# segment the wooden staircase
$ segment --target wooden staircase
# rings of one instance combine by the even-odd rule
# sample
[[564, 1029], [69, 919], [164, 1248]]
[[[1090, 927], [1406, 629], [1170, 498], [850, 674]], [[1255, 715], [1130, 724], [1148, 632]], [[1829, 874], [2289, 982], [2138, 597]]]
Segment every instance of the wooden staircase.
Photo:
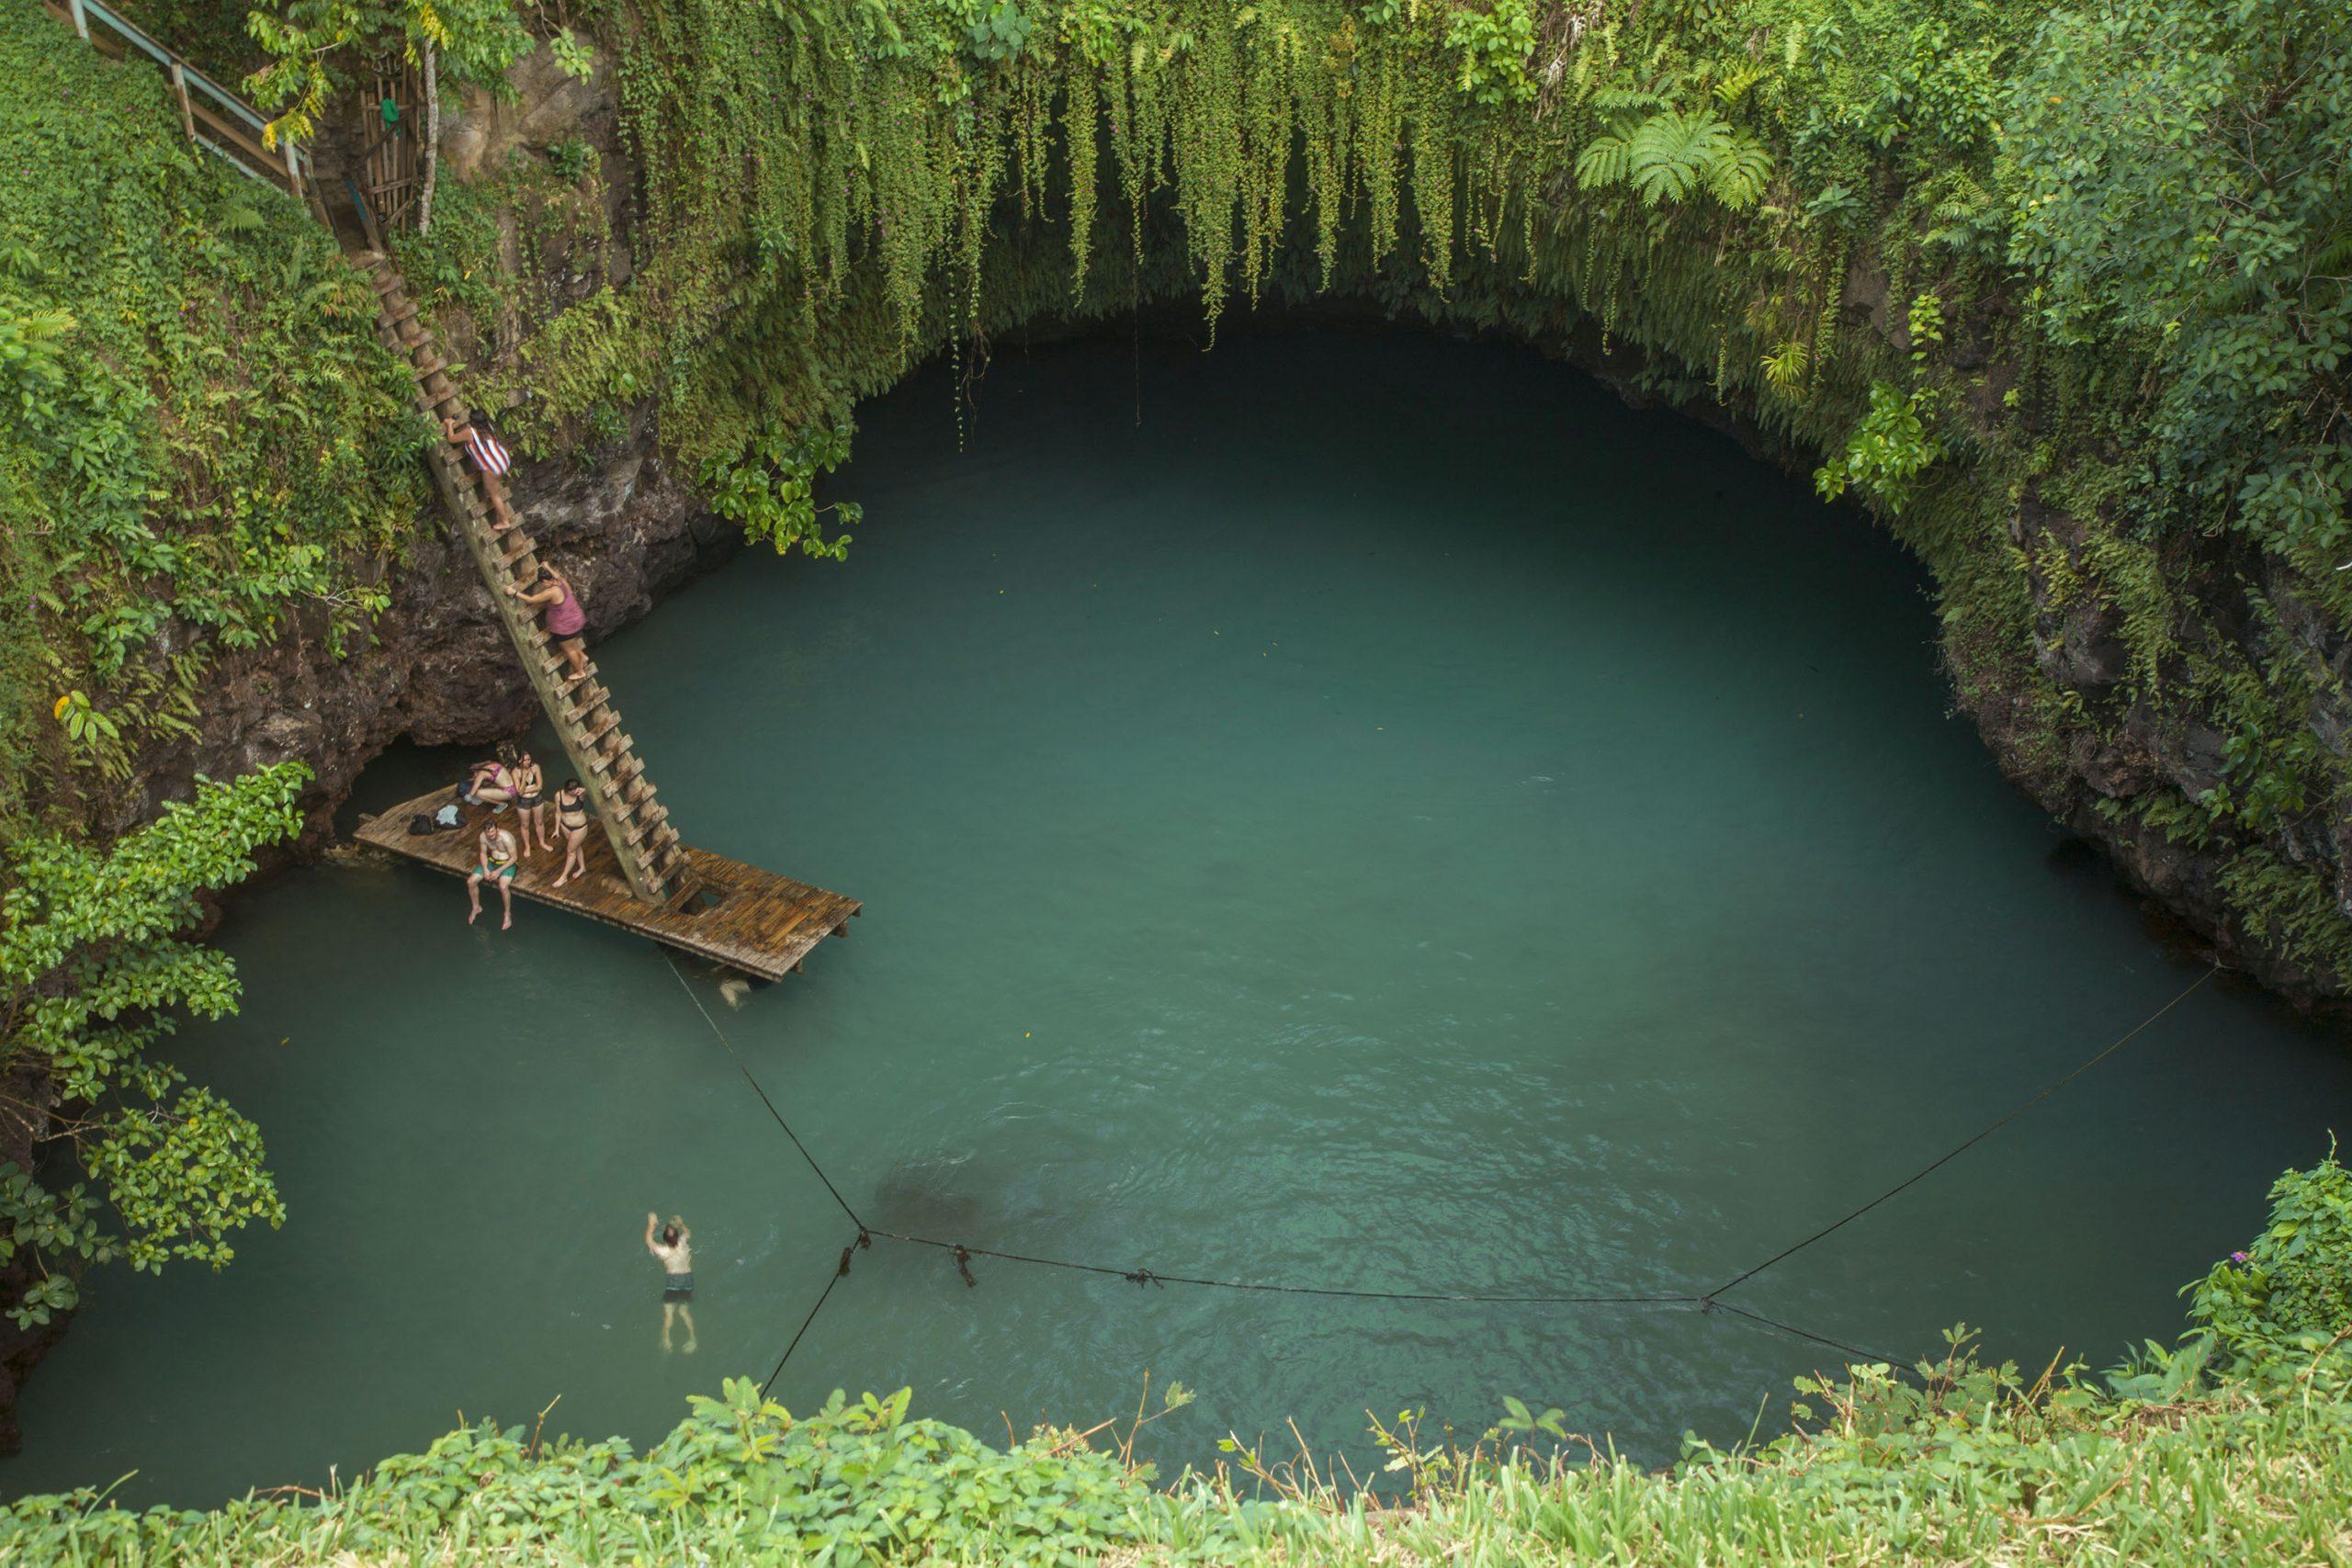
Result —
[[[535, 544], [520, 523], [503, 535], [495, 533], [480, 477], [454, 446], [437, 440], [428, 460], [443, 501], [472, 554], [512, 641], [614, 851], [615, 858], [635, 897], [675, 908], [687, 906], [700, 890], [689, 859], [650, 782], [593, 661], [586, 681], [566, 689], [567, 663], [532, 610], [504, 590], [534, 581], [541, 560]], [[379, 300], [379, 333], [387, 347], [409, 365], [416, 405], [437, 434], [444, 415], [465, 423], [470, 415], [395, 266], [379, 253], [365, 252], [355, 259], [368, 272]]]

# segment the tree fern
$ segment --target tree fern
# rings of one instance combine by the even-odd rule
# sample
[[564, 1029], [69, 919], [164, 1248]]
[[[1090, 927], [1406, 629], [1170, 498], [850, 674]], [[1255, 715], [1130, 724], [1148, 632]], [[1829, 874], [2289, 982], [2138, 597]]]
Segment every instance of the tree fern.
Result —
[[1704, 180], [1709, 193], [1725, 207], [1739, 211], [1755, 204], [1770, 182], [1773, 167], [1770, 153], [1758, 142], [1736, 134], [1707, 168]]
[[1626, 178], [1651, 207], [1664, 200], [1681, 201], [1708, 180], [1710, 169], [1728, 152], [1733, 141], [1731, 127], [1710, 112], [1668, 110], [1647, 118], [1629, 141]]
[[1625, 180], [1629, 167], [1629, 148], [1627, 139], [1622, 134], [1611, 133], [1596, 138], [1578, 156], [1575, 170], [1577, 184], [1583, 189], [1599, 189], [1621, 184]]
[[1623, 121], [1611, 132], [1593, 139], [1577, 157], [1575, 175], [1580, 188], [1598, 189], [1630, 184], [1649, 205], [1683, 200], [1702, 190], [1729, 209], [1743, 209], [1755, 204], [1770, 183], [1774, 166], [1764, 148], [1708, 110], [1688, 112], [1668, 108], [1635, 122]]

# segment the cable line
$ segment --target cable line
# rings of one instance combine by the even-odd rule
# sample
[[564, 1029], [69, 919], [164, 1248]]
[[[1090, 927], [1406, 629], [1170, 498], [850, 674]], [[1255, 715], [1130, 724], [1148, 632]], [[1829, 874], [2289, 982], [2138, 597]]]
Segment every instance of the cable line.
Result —
[[762, 1395], [764, 1400], [783, 1369], [841, 1280], [848, 1276], [850, 1253], [856, 1243], [843, 1248], [841, 1262], [776, 1363], [769, 1378], [763, 1385]]
[[1809, 1330], [1730, 1303], [1711, 1297], [1696, 1299], [1702, 1311], [1724, 1311], [1795, 1337], [1830, 1348], [1871, 1362], [1883, 1363], [1891, 1367], [1901, 1367], [1910, 1364], [1907, 1359], [1872, 1351]]
[[666, 949], [662, 955], [694, 1006], [737, 1066], [739, 1071], [844, 1213], [863, 1233], [866, 1224], [838, 1190], [746, 1066], [723, 1030], [719, 1028]]
[[2169, 1012], [2219, 972], [2218, 963], [2133, 1028], [1987, 1126], [1910, 1176], [1826, 1226], [1749, 1269], [1706, 1294], [1709, 1300], [1716, 1298], [1796, 1253], [1818, 1242], [1911, 1186], [1996, 1132], [2093, 1068]]

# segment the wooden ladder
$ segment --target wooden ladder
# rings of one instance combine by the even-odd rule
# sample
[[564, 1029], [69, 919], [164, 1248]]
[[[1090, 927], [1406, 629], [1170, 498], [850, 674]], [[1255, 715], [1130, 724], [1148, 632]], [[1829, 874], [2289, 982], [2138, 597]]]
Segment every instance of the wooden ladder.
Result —
[[700, 891], [683, 845], [662, 806], [593, 662], [586, 680], [568, 689], [563, 682], [567, 663], [532, 611], [504, 591], [509, 584], [531, 584], [541, 562], [537, 547], [520, 523], [503, 535], [492, 532], [492, 515], [479, 475], [438, 433], [443, 415], [465, 422], [469, 414], [397, 270], [387, 257], [370, 251], [356, 258], [368, 274], [379, 303], [379, 332], [386, 346], [411, 367], [416, 404], [436, 434], [429, 462], [445, 505], [466, 539], [501, 618], [578, 777], [585, 786], [630, 890], [639, 898], [679, 908]]

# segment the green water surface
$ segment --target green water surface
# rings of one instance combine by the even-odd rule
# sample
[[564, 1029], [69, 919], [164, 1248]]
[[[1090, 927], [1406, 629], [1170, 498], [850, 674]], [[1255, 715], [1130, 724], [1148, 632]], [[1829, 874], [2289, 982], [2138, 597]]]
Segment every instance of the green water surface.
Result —
[[[846, 566], [746, 556], [598, 650], [664, 795], [692, 841], [863, 897], [868, 913], [795, 979], [730, 1008], [707, 973], [688, 980], [858, 1210], [875, 1225], [1125, 1268], [1380, 1292], [1683, 1294], [1702, 1292], [1869, 1199], [2154, 1011], [2199, 973], [2152, 938], [2131, 900], [1999, 779], [1938, 674], [1924, 578], [1881, 534], [1673, 414], [1632, 412], [1578, 375], [1513, 348], [1336, 331], [1188, 344], [1096, 343], [998, 357], [961, 454], [948, 377], [930, 370], [865, 411], [854, 464], [831, 487], [867, 513]], [[137, 1477], [129, 1495], [203, 1505], [256, 1484], [316, 1482], [481, 1416], [652, 1439], [728, 1372], [769, 1373], [854, 1231], [742, 1081], [657, 948], [528, 905], [511, 935], [465, 924], [456, 885], [409, 865], [334, 865], [275, 877], [240, 897], [223, 936], [248, 986], [242, 1018], [180, 1036], [179, 1059], [261, 1122], [292, 1217], [220, 1272], [96, 1275], [93, 1304], [29, 1386], [11, 1492]], [[1829, 1352], [1735, 1317], [1679, 1309], [1404, 1303], [1168, 1288], [982, 1260], [968, 1289], [944, 1255], [884, 1245], [861, 1256], [776, 1383], [787, 1404], [912, 1383], [919, 1410], [994, 1433], [1132, 1412], [1147, 1372], [1200, 1391], [1145, 1447], [1166, 1464], [1211, 1459], [1218, 1436], [1300, 1429], [1325, 1447], [1410, 1404], [1476, 1428], [1516, 1393], [1656, 1460], [1687, 1429], [1736, 1438]], [[2352, 1058], [2256, 994], [2200, 990], [2099, 1069], [1940, 1172], [1731, 1298], [1826, 1335], [1909, 1355], [1963, 1318], [2019, 1361], [2177, 1332], [2177, 1286], [2252, 1232], [2268, 1179], [2352, 1122]], [[647, 1209], [684, 1212], [695, 1230], [699, 1351], [661, 1351], [658, 1269], [639, 1242]], [[453, 773], [455, 755], [401, 752], [369, 771], [356, 806], [389, 804]]]

